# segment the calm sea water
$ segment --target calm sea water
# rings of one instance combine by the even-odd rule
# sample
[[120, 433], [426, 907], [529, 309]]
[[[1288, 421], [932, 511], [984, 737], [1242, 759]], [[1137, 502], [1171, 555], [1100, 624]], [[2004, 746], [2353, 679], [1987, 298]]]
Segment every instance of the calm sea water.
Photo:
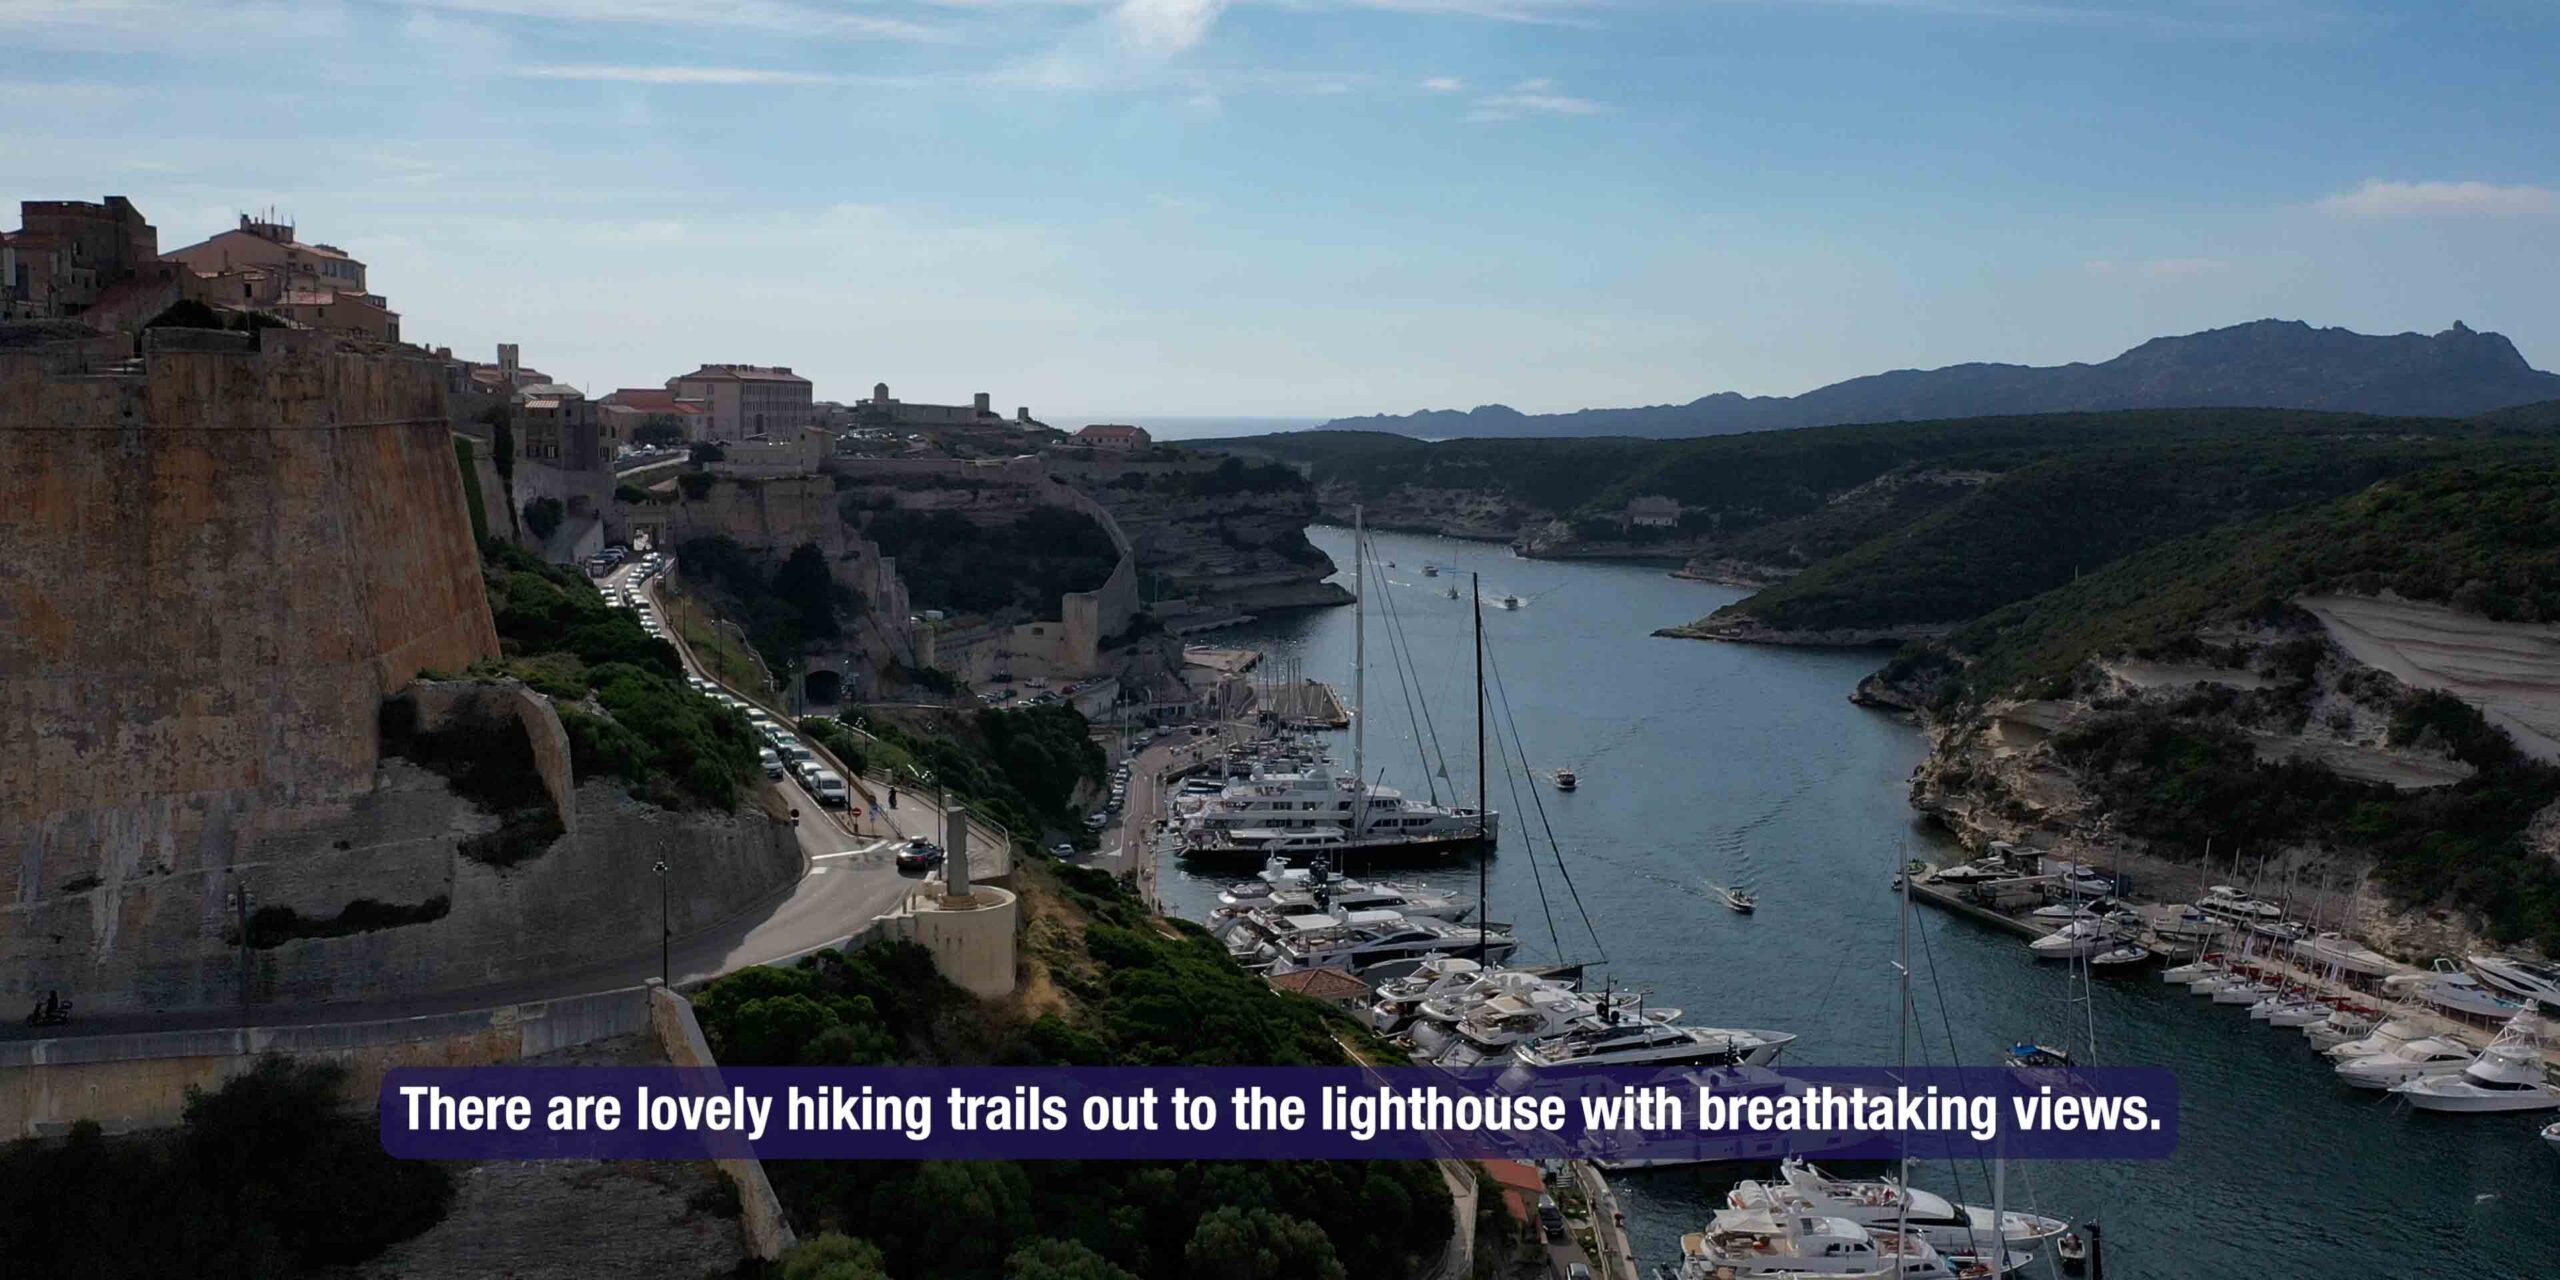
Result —
[[[1486, 596], [1519, 595], [1522, 609], [1486, 611], [1487, 644], [1531, 769], [1575, 768], [1583, 785], [1568, 795], [1497, 766], [1490, 800], [1503, 814], [1504, 840], [1492, 867], [1493, 918], [1516, 925], [1528, 959], [1606, 959], [1605, 973], [1702, 1023], [1796, 1031], [1789, 1062], [1888, 1066], [1896, 1057], [1895, 896], [1887, 886], [1901, 855], [1934, 851], [1905, 803], [1904, 784], [1924, 745], [1911, 727], [1844, 699], [1879, 657], [1651, 638], [1652, 628], [1693, 619], [1741, 593], [1670, 578], [1655, 568], [1525, 561], [1496, 546], [1382, 533], [1373, 554], [1396, 565], [1371, 585], [1368, 768], [1416, 794], [1452, 792], [1420, 721], [1433, 720], [1457, 796], [1472, 799], [1474, 771], [1467, 609], [1439, 593], [1462, 576], [1424, 577], [1425, 562], [1481, 572]], [[2339, 1087], [2299, 1033], [2270, 1029], [2146, 975], [2100, 983], [2093, 1002], [2101, 1059], [2173, 1067], [2182, 1078], [2181, 1153], [2162, 1162], [2012, 1164], [2010, 1206], [2104, 1223], [2111, 1277], [2560, 1276], [2560, 1157], [2537, 1139], [2544, 1115], [2450, 1117], [2411, 1112], [2376, 1094]], [[2020, 939], [1919, 906], [1913, 943], [1927, 1061], [1989, 1065], [2010, 1042], [2075, 1035], [2066, 974], [2028, 959]], [[1642, 1259], [1672, 1261], [1680, 1233], [1702, 1226], [1736, 1174], [1667, 1169], [1618, 1179]], [[1307, 674], [1349, 690], [1354, 621], [1348, 609], [1280, 617], [1215, 638], [1300, 657]], [[1199, 917], [1228, 877], [1165, 869], [1167, 907]], [[1991, 1198], [1981, 1169], [1925, 1171], [1921, 1184], [1978, 1203]], [[1737, 917], [1709, 898], [1709, 886], [1731, 882], [1759, 893], [1757, 914]], [[1349, 531], [1317, 528], [1310, 537], [1349, 572]], [[1473, 864], [1414, 877], [1474, 890]], [[1403, 681], [1389, 633], [1401, 630], [1413, 674]], [[1563, 853], [1561, 869], [1544, 839], [1539, 806]]]

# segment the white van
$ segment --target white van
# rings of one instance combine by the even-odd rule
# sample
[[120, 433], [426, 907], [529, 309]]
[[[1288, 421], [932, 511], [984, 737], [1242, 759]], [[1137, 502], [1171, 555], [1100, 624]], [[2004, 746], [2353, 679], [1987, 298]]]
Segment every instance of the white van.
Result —
[[849, 791], [843, 779], [831, 771], [821, 769], [813, 772], [809, 788], [815, 799], [823, 806], [833, 808], [845, 808], [849, 803]]

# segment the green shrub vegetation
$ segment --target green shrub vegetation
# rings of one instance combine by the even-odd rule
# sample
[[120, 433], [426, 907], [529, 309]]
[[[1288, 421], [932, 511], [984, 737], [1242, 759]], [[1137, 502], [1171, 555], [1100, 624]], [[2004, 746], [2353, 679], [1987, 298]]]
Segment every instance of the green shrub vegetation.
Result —
[[[934, 1163], [882, 1162], [771, 1162], [767, 1168], [802, 1231], [841, 1234], [849, 1244], [826, 1246], [828, 1258], [863, 1259], [875, 1274], [958, 1280], [1190, 1280], [1404, 1275], [1437, 1250], [1453, 1226], [1451, 1198], [1433, 1165], [1408, 1162], [1133, 1163], [1129, 1162]], [[743, 1064], [1053, 1064], [1344, 1065], [1343, 1043], [1379, 1047], [1354, 1019], [1309, 999], [1279, 992], [1235, 965], [1205, 932], [1149, 917], [1129, 890], [1102, 873], [1063, 866], [1022, 886], [1033, 915], [1032, 958], [1060, 988], [1064, 1007], [1025, 1022], [1016, 1007], [984, 1005], [938, 979], [928, 955], [911, 944], [876, 944], [853, 953], [824, 952], [792, 969], [748, 970], [710, 985], [696, 1003], [720, 1060]]]
[[452, 1201], [452, 1178], [439, 1163], [394, 1160], [383, 1152], [370, 1115], [350, 1115], [337, 1105], [345, 1068], [269, 1057], [213, 1093], [190, 1092], [180, 1128], [170, 1134], [107, 1139], [94, 1122], [82, 1121], [58, 1145], [23, 1139], [0, 1150], [0, 1270], [12, 1276], [152, 1280], [181, 1275], [209, 1280], [257, 1280], [338, 1274], [440, 1221]]
[[915, 606], [960, 614], [983, 615], [1017, 611], [1033, 618], [1057, 619], [1063, 594], [1102, 587], [1119, 560], [1119, 552], [1100, 523], [1079, 511], [1042, 505], [1000, 525], [981, 526], [952, 510], [850, 510], [848, 516], [865, 516], [864, 535], [895, 560]]
[[842, 638], [847, 623], [860, 614], [865, 606], [860, 594], [833, 581], [824, 553], [813, 543], [801, 543], [778, 565], [723, 535], [691, 538], [678, 549], [677, 567], [687, 582], [707, 589], [716, 597], [722, 615], [738, 622], [769, 668], [778, 672], [797, 666], [813, 645]]
[[1091, 739], [1089, 721], [1069, 704], [1053, 704], [1023, 709], [986, 709], [971, 715], [873, 708], [847, 713], [878, 741], [856, 746], [866, 764], [920, 773], [1010, 830], [1019, 840], [1035, 841], [1044, 830], [1064, 828], [1085, 839], [1071, 796], [1079, 780], [1100, 784], [1109, 770], [1106, 753]]
[[[759, 775], [756, 734], [743, 717], [701, 696], [683, 682], [683, 668], [672, 647], [647, 635], [630, 612], [609, 608], [592, 585], [574, 571], [549, 565], [523, 549], [495, 541], [484, 545], [484, 573], [505, 659], [495, 668], [554, 698], [571, 748], [573, 772], [580, 777], [616, 776], [630, 782], [633, 795], [667, 807], [731, 807]], [[518, 776], [531, 778], [529, 758]]]

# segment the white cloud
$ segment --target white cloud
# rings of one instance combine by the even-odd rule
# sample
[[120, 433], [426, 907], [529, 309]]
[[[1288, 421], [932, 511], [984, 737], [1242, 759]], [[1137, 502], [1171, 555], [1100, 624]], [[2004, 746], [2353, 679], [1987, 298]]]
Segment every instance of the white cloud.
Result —
[[2333, 214], [2360, 219], [2467, 218], [2504, 219], [2560, 217], [2560, 190], [2532, 185], [2502, 186], [2480, 181], [2437, 181], [2403, 182], [2369, 179], [2354, 191], [2325, 198], [2317, 206]]
[[1163, 56], [1188, 50], [1204, 40], [1224, 8], [1227, 0], [1121, 0], [1111, 18], [1120, 38], [1144, 53]]
[[1427, 79], [1421, 83], [1421, 87], [1428, 91], [1438, 93], [1450, 93], [1462, 91], [1465, 83], [1457, 77], [1440, 76]]
[[840, 78], [823, 74], [756, 68], [693, 66], [645, 66], [598, 64], [537, 64], [509, 67], [508, 74], [519, 78], [668, 85], [800, 85], [840, 83]]
[[1579, 116], [1597, 114], [1607, 109], [1596, 101], [1557, 93], [1554, 81], [1541, 77], [1520, 81], [1507, 92], [1477, 97], [1466, 119], [1479, 122], [1501, 121], [1528, 115], [1556, 115]]

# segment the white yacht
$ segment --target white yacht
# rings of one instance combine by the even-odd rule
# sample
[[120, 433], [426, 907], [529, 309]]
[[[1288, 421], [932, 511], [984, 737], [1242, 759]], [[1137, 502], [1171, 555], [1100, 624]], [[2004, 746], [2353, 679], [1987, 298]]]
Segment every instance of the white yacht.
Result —
[[1845, 1218], [1757, 1209], [1718, 1210], [1708, 1231], [1684, 1234], [1678, 1280], [1990, 1280], [2025, 1265], [2031, 1255], [2005, 1252], [1988, 1259], [1944, 1254], [1917, 1234], [1862, 1226]]
[[2392, 1016], [2372, 1026], [2361, 1036], [2333, 1044], [2322, 1051], [2334, 1061], [2344, 1061], [2388, 1052], [2408, 1042], [2426, 1037], [2431, 1033], [2409, 1007], [2394, 1009]]
[[1227, 786], [1180, 820], [1181, 850], [1187, 857], [1266, 857], [1273, 853], [1346, 855], [1451, 851], [1488, 845], [1499, 838], [1499, 814], [1470, 807], [1428, 803], [1381, 784], [1360, 785], [1356, 775], [1338, 774], [1328, 765], [1317, 765], [1302, 772], [1263, 775]]
[[1457, 1026], [1483, 1005], [1502, 996], [1526, 996], [1543, 991], [1571, 991], [1570, 983], [1522, 970], [1490, 969], [1470, 983], [1428, 997], [1420, 1003], [1405, 1034], [1424, 1059], [1435, 1058], [1453, 1042]]
[[2373, 1016], [2366, 1011], [2350, 1006], [2343, 1005], [2327, 1010], [2324, 1016], [2304, 1024], [2301, 1029], [2314, 1048], [2324, 1053], [2339, 1046], [2370, 1035], [2377, 1025]]
[[2358, 1088], [2385, 1089], [2400, 1083], [2425, 1077], [2459, 1073], [2478, 1057], [2473, 1051], [2448, 1038], [2428, 1036], [2402, 1043], [2385, 1052], [2338, 1061], [2333, 1070], [2342, 1082]]
[[2213, 885], [2194, 905], [2199, 911], [2230, 924], [2245, 925], [2271, 922], [2283, 919], [2283, 909], [2278, 905], [2244, 893], [2231, 885]]
[[2560, 965], [2508, 956], [2474, 953], [2467, 957], [2468, 966], [2486, 983], [2508, 994], [2524, 1000], [2541, 1001], [2560, 1006]]
[[2028, 942], [2028, 949], [2036, 959], [2082, 959], [2112, 948], [2115, 944], [2116, 926], [2105, 920], [2093, 917], [2073, 920], [2054, 932]]
[[1616, 993], [1580, 993], [1548, 988], [1519, 995], [1499, 995], [1487, 1001], [1457, 1023], [1447, 1044], [1432, 1060], [1435, 1065], [1453, 1069], [1505, 1064], [1514, 1047], [1560, 1037], [1578, 1028], [1615, 1022], [1668, 1026], [1676, 1023], [1682, 1012], [1675, 1008], [1641, 1008], [1633, 996]]
[[1407, 973], [1434, 955], [1459, 955], [1482, 960], [1498, 960], [1511, 953], [1516, 943], [1508, 928], [1460, 924], [1429, 918], [1409, 918], [1391, 909], [1280, 917], [1268, 920], [1261, 941], [1242, 947], [1231, 940], [1230, 951], [1249, 968], [1286, 972], [1327, 967], [1343, 968], [1355, 974], [1392, 965]]
[[1605, 1017], [1548, 1040], [1516, 1046], [1512, 1055], [1517, 1066], [1533, 1068], [1560, 1066], [1765, 1066], [1775, 1060], [1796, 1035], [1785, 1032], [1667, 1025], [1621, 1018], [1613, 1022]]
[[1832, 1178], [1801, 1157], [1789, 1156], [1781, 1162], [1779, 1183], [1740, 1182], [1727, 1197], [1730, 1208], [1792, 1209], [1804, 1213], [1845, 1218], [1862, 1226], [1906, 1228], [1940, 1249], [1969, 1251], [1994, 1245], [2031, 1253], [2068, 1230], [2069, 1224], [2059, 1219], [2018, 1212], [2001, 1213], [1995, 1230], [1993, 1209], [1981, 1206], [1959, 1205], [1926, 1190], [1908, 1189], [1893, 1181], [1855, 1181]]
[[2524, 1006], [2488, 987], [2478, 979], [2454, 966], [2450, 961], [2438, 958], [2432, 971], [2400, 975], [2383, 980], [2385, 988], [2394, 992], [2411, 995], [2450, 1011], [2486, 1017], [2507, 1018], [2524, 1011]]
[[1240, 927], [1278, 917], [1353, 911], [1393, 910], [1408, 917], [1463, 921], [1473, 913], [1474, 901], [1419, 886], [1344, 880], [1309, 883], [1305, 888], [1281, 889], [1260, 903], [1225, 906], [1213, 911], [1207, 924], [1213, 934], [1222, 937]]
[[2394, 1085], [2390, 1091], [2418, 1109], [2451, 1112], [2495, 1112], [2560, 1109], [2560, 1087], [2552, 1084], [2540, 1051], [2530, 1042], [2512, 1041], [2503, 1036], [2457, 1074], [2417, 1078]]
[[1455, 956], [1425, 958], [1413, 973], [1379, 984], [1371, 1009], [1371, 1026], [1381, 1034], [1394, 1035], [1412, 1023], [1424, 1001], [1434, 996], [1454, 992], [1476, 981], [1487, 970], [1479, 961]]
[[2294, 949], [2298, 958], [2316, 967], [2333, 967], [2339, 971], [2371, 977], [2385, 976], [2399, 971], [2399, 966], [2389, 958], [2335, 931], [2327, 931], [2297, 942]]

